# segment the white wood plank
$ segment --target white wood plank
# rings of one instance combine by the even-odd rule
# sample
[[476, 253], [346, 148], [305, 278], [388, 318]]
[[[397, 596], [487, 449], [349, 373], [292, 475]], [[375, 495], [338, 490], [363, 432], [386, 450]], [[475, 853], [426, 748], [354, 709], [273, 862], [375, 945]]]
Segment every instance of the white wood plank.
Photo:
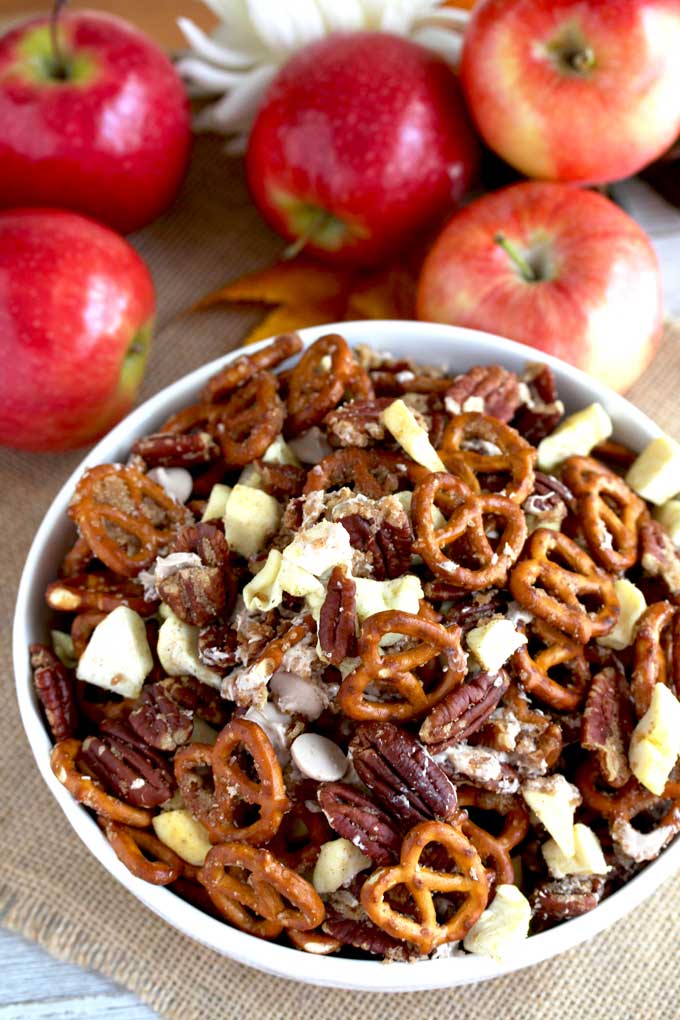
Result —
[[143, 1020], [155, 1016], [135, 1000], [133, 996], [121, 994], [120, 996], [88, 996], [77, 999], [52, 999], [31, 1003], [22, 1003], [0, 1007], [0, 1020]]

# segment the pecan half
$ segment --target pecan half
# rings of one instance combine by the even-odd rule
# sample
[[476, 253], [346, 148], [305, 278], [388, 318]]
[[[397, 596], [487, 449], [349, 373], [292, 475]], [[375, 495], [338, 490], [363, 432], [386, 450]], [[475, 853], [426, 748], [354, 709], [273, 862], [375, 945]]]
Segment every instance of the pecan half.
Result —
[[200, 431], [188, 434], [158, 433], [143, 437], [136, 441], [132, 447], [132, 453], [140, 455], [149, 469], [158, 466], [169, 467], [190, 467], [194, 465], [207, 463], [217, 459], [220, 453], [219, 446], [208, 433]]
[[640, 540], [641, 564], [644, 571], [651, 577], [660, 577], [671, 595], [676, 595], [680, 593], [680, 559], [669, 535], [660, 523], [652, 519], [648, 519], [640, 526]]
[[528, 441], [535, 446], [555, 429], [563, 415], [564, 409], [558, 395], [553, 373], [549, 366], [542, 364], [537, 364], [530, 367], [521, 380], [528, 388], [529, 400], [520, 406], [512, 422], [513, 427]]
[[76, 733], [79, 721], [75, 695], [75, 684], [71, 674], [47, 645], [35, 644], [30, 646], [30, 656], [35, 689], [43, 707], [48, 724], [56, 742], [72, 737]]
[[356, 654], [356, 633], [357, 625], [356, 602], [356, 586], [351, 577], [347, 577], [342, 567], [336, 566], [333, 570], [328, 581], [326, 597], [320, 611], [318, 626], [318, 637], [321, 650], [328, 661], [333, 665], [339, 665], [345, 658]]
[[331, 907], [327, 907], [325, 920], [321, 927], [323, 931], [345, 945], [351, 946], [370, 954], [383, 957], [390, 960], [407, 961], [419, 955], [416, 949], [393, 937], [375, 925], [367, 916], [349, 917]]
[[542, 883], [535, 889], [530, 898], [533, 911], [533, 918], [539, 928], [544, 929], [562, 921], [587, 913], [598, 905], [604, 890], [604, 880], [596, 876], [575, 876]]
[[449, 822], [457, 815], [457, 799], [454, 785], [422, 745], [407, 732], [393, 723], [361, 723], [349, 747], [356, 771], [360, 778], [373, 793], [381, 805], [408, 828], [424, 820], [436, 819]]
[[208, 522], [200, 522], [200, 523], [182, 528], [178, 533], [171, 547], [169, 552], [189, 552], [197, 554], [205, 566], [216, 567], [224, 570], [229, 565], [229, 546], [222, 530], [216, 524]]
[[[474, 366], [464, 374], [457, 377], [445, 394], [445, 405], [450, 414], [458, 414], [462, 411], [474, 410], [499, 419], [504, 422], [510, 422], [521, 403], [517, 376], [499, 365], [489, 366]], [[474, 400], [474, 406], [467, 403]]]
[[83, 742], [80, 758], [83, 764], [110, 790], [122, 800], [137, 807], [151, 808], [159, 806], [171, 797], [176, 787], [173, 775], [167, 764], [159, 754], [145, 745], [134, 731], [120, 721], [109, 720], [101, 723], [101, 736], [88, 736]]
[[436, 579], [423, 585], [426, 599], [436, 601], [447, 601], [452, 603], [445, 613], [447, 624], [456, 623], [464, 634], [478, 626], [482, 621], [499, 614], [504, 614], [507, 604], [507, 595], [495, 589], [479, 592], [465, 592], [443, 580]]
[[620, 789], [631, 776], [626, 749], [633, 726], [632, 707], [623, 690], [621, 681], [614, 667], [607, 667], [596, 675], [588, 693], [583, 714], [581, 730], [581, 743], [584, 748], [595, 752], [603, 777], [610, 786]]
[[402, 839], [390, 817], [356, 788], [346, 783], [336, 782], [322, 785], [317, 791], [317, 799], [331, 827], [341, 836], [348, 839], [364, 853], [379, 865], [391, 864], [399, 855]]
[[371, 565], [373, 577], [378, 580], [390, 579], [402, 576], [410, 567], [413, 542], [413, 534], [410, 522], [405, 513], [403, 521], [397, 524], [384, 519], [379, 525], [359, 514], [349, 514], [339, 519], [338, 523], [342, 525], [348, 533], [352, 547], [364, 553], [367, 557]]
[[496, 673], [480, 672], [470, 678], [460, 686], [454, 689], [431, 710], [421, 725], [419, 736], [428, 749], [436, 753], [462, 740], [466, 739], [480, 728], [492, 713], [509, 686], [509, 677], [503, 669]]
[[381, 442], [385, 437], [385, 429], [381, 421], [382, 412], [392, 403], [392, 397], [383, 397], [372, 400], [352, 402], [341, 406], [329, 412], [323, 420], [328, 440], [333, 446], [344, 447], [368, 447]]
[[193, 727], [193, 712], [189, 709], [181, 706], [171, 697], [169, 692], [174, 686], [174, 681], [170, 679], [147, 685], [143, 690], [140, 702], [128, 717], [128, 723], [137, 735], [148, 745], [162, 751], [174, 751], [190, 739]]

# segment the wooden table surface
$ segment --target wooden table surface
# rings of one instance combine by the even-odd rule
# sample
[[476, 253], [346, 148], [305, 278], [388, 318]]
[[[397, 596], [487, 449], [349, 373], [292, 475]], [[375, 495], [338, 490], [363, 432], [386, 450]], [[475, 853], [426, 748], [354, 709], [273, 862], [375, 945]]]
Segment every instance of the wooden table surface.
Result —
[[[136, 996], [95, 974], [55, 960], [39, 947], [18, 936], [0, 929], [0, 959], [3, 965], [0, 986], [0, 1020], [152, 1020], [157, 1015], [140, 1003]], [[661, 261], [666, 289], [666, 305], [671, 314], [680, 317], [680, 212], [664, 202], [638, 181], [632, 180], [617, 186], [616, 197], [643, 225], [651, 235]], [[193, 18], [208, 28], [212, 19], [200, 0], [160, 0], [144, 5], [137, 0], [89, 0], [72, 0], [71, 8], [92, 7], [114, 11], [134, 21], [169, 48], [181, 46], [181, 35], [176, 28], [175, 19], [180, 13]], [[32, 0], [0, 0], [0, 23], [40, 11], [40, 4]]]

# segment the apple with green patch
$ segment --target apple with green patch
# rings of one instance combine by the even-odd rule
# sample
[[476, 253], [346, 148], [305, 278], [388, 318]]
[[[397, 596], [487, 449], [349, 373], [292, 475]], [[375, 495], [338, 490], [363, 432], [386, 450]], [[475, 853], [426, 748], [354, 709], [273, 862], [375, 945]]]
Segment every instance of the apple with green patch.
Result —
[[52, 18], [43, 17], [20, 24], [0, 38], [0, 207], [53, 206], [77, 210], [127, 234], [156, 218], [174, 199], [186, 169], [191, 139], [188, 101], [182, 84], [168, 57], [150, 39], [121, 19], [94, 11], [59, 14], [63, 2], [56, 1]]
[[259, 111], [250, 136], [247, 155], [248, 180], [253, 199], [270, 225], [299, 249], [334, 263], [372, 264], [403, 250], [415, 235], [453, 209], [468, 188], [478, 163], [478, 146], [468, 120], [455, 74], [438, 56], [411, 41], [387, 32], [337, 33], [305, 47], [285, 64], [272, 84]]
[[675, 0], [483, 0], [474, 7], [465, 38], [460, 77], [474, 122], [490, 148], [526, 176], [550, 180], [592, 183], [616, 180], [632, 174], [661, 155], [680, 134], [680, 4]]
[[0, 444], [28, 450], [47, 451], [70, 449], [89, 443], [109, 430], [131, 407], [145, 367], [155, 308], [153, 281], [143, 261], [126, 241], [109, 229], [74, 213], [59, 210], [31, 209], [0, 212], [0, 410]]

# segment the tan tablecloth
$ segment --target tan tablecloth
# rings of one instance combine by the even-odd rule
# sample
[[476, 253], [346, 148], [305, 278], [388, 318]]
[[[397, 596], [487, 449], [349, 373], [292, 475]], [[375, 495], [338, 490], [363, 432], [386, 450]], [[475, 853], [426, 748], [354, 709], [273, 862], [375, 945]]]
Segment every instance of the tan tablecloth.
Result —
[[[83, 454], [41, 457], [1, 450], [0, 455], [0, 510], [3, 576], [0, 588], [4, 705], [0, 723], [0, 917], [5, 925], [39, 942], [58, 957], [94, 968], [129, 987], [164, 1016], [185, 1020], [266, 1016], [280, 1020], [343, 1020], [350, 1016], [377, 1020], [387, 1012], [396, 1020], [447, 1015], [482, 1020], [646, 1018], [676, 1020], [680, 1013], [680, 968], [677, 960], [680, 875], [631, 916], [586, 945], [544, 965], [477, 987], [390, 998], [306, 987], [253, 972], [192, 943], [146, 911], [104, 871], [74, 835], [37, 773], [22, 731], [14, 698], [10, 659], [10, 626], [19, 574], [31, 539], [56, 490]], [[280, 242], [267, 232], [248, 200], [238, 165], [226, 160], [216, 143], [202, 139], [197, 148], [188, 185], [174, 211], [134, 240], [153, 270], [159, 294], [159, 332], [143, 393], [146, 397], [185, 372], [237, 345], [256, 312], [217, 310], [190, 317], [180, 314], [197, 298], [239, 272], [261, 265], [280, 249]], [[680, 437], [676, 400], [680, 385], [680, 343], [669, 333], [659, 357], [631, 396], [665, 428]]]

